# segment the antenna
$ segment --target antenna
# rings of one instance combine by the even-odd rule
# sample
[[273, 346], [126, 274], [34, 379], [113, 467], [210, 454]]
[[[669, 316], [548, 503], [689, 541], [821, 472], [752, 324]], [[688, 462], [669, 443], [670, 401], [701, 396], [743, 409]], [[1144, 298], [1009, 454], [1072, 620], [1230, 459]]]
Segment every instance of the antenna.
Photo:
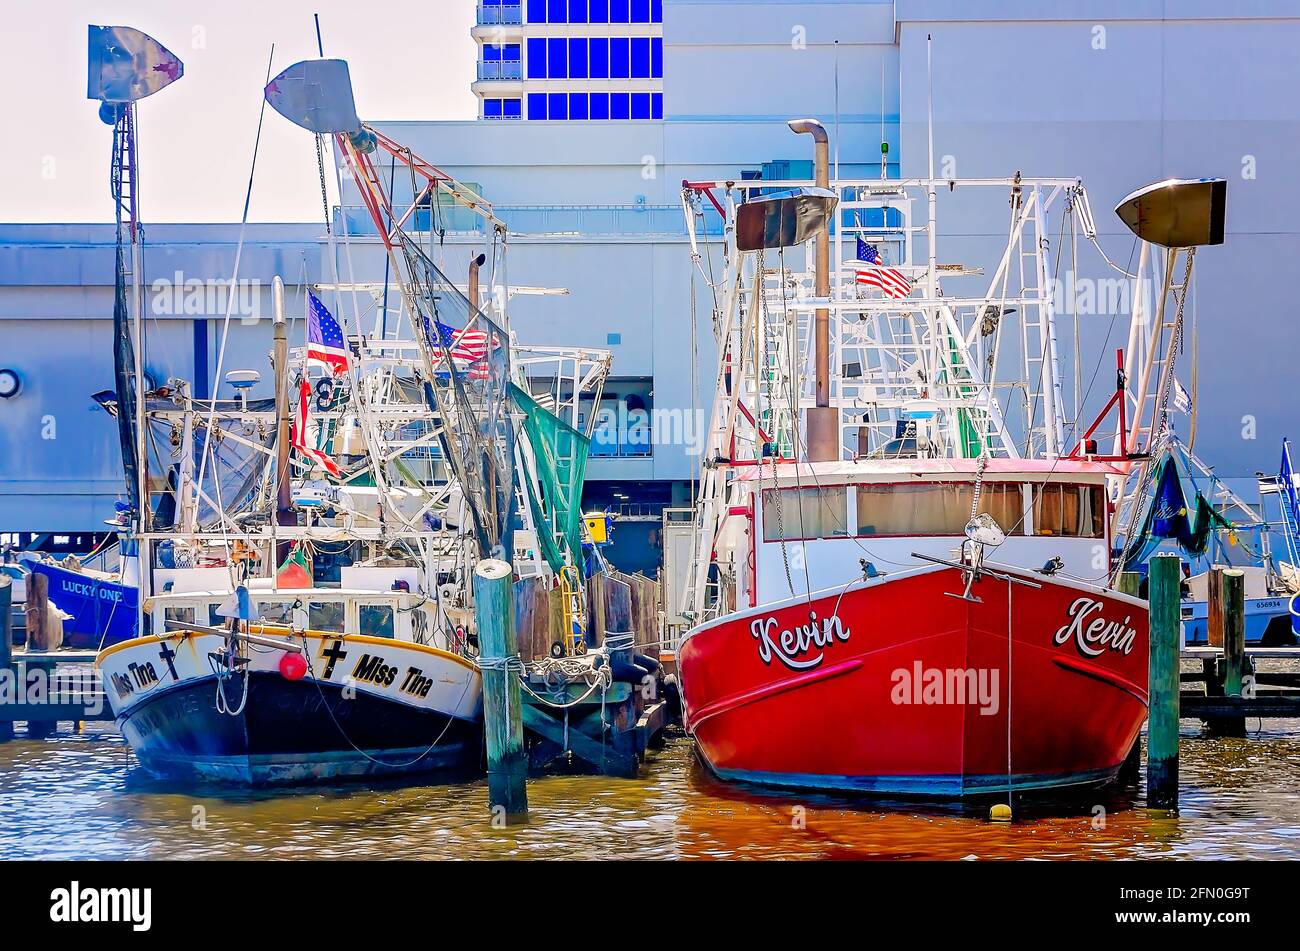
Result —
[[887, 140], [885, 115], [884, 111], [886, 99], [886, 74], [885, 59], [882, 55], [880, 67], [880, 97], [879, 101], [880, 117], [880, 144], [881, 162], [880, 177], [882, 181], [887, 179], [887, 170], [889, 146]]
[[319, 14], [313, 14], [318, 48], [318, 55], [320, 58], [324, 58], [319, 18]]

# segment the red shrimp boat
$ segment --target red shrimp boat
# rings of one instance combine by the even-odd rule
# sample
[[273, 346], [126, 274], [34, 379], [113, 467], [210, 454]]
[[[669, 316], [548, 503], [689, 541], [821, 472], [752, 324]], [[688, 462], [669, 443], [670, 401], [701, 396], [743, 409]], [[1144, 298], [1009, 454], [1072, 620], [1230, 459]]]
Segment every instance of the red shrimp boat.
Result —
[[[715, 402], [696, 503], [694, 551], [680, 578], [678, 661], [686, 722], [702, 761], [722, 780], [846, 792], [951, 797], [1101, 784], [1113, 780], [1135, 748], [1147, 712], [1148, 618], [1146, 603], [1117, 590], [1123, 550], [1112, 535], [1133, 461], [1126, 412], [1136, 403], [1139, 422], [1152, 386], [1130, 397], [1122, 352], [1111, 400], [1089, 430], [1076, 432], [1085, 393], [1068, 406], [1057, 360], [1049, 214], [1059, 213], [1095, 238], [1086, 193], [1078, 179], [828, 181], [826, 132], [812, 119], [790, 124], [815, 138], [819, 187], [773, 191], [773, 182], [686, 182], [683, 194], [690, 222], [710, 206], [725, 215], [723, 277], [714, 288], [719, 362]], [[987, 195], [990, 214], [1011, 214], [1010, 228], [996, 221], [987, 231], [1010, 236], [991, 279], [980, 268], [936, 263], [936, 192], [962, 191], [967, 211]], [[1095, 433], [1112, 412], [1119, 417], [1114, 446], [1100, 452]], [[982, 277], [974, 296], [947, 295], [940, 285]], [[912, 201], [920, 196], [929, 206], [929, 227], [913, 225]], [[913, 259], [913, 237], [928, 233], [929, 261]], [[1137, 301], [1132, 319], [1144, 322], [1151, 301]]]

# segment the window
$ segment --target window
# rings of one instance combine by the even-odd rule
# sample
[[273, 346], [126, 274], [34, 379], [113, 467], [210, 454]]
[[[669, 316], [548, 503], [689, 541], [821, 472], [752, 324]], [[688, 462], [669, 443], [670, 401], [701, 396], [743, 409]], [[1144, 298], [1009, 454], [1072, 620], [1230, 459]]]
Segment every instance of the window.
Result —
[[630, 7], [630, 22], [635, 23], [647, 23], [651, 21], [650, 0], [631, 0]]
[[483, 114], [485, 118], [500, 118], [502, 114], [502, 107], [500, 99], [484, 99], [483, 104]]
[[359, 608], [359, 624], [360, 634], [375, 637], [392, 639], [395, 635], [394, 616], [393, 606], [380, 604], [361, 604]]
[[265, 603], [259, 606], [258, 618], [263, 624], [282, 626], [291, 626], [293, 605], [297, 602], [283, 601]]
[[605, 120], [609, 119], [609, 93], [591, 93], [589, 99], [589, 118], [593, 120]]
[[651, 22], [656, 23], [663, 23], [663, 0], [651, 0]]
[[528, 78], [547, 78], [546, 38], [528, 38], [527, 43], [528, 64], [527, 71]]
[[595, 79], [609, 78], [609, 38], [591, 38], [589, 42], [589, 77]]
[[[167, 607], [164, 611], [164, 622], [177, 621], [188, 624], [195, 624], [195, 607]], [[163, 630], [171, 630], [172, 626], [166, 623]]]
[[590, 23], [609, 23], [609, 0], [589, 0], [588, 10]]
[[[962, 535], [970, 517], [974, 488], [973, 483], [922, 482], [874, 484], [857, 486], [857, 529], [859, 535]], [[986, 483], [982, 486], [979, 511], [990, 514], [1007, 534], [1018, 531], [1023, 519], [1023, 497], [1020, 483]]]
[[629, 0], [609, 0], [609, 23], [628, 23], [630, 14], [629, 5]]
[[547, 7], [547, 18], [548, 22], [562, 24], [567, 22], [566, 0], [548, 0]]
[[764, 541], [843, 537], [847, 537], [847, 489], [843, 486], [803, 487], [763, 490]]
[[629, 38], [614, 37], [610, 39], [609, 66], [609, 72], [610, 78], [629, 78]]
[[588, 0], [568, 0], [568, 21], [575, 24], [588, 22]]
[[631, 93], [631, 119], [649, 119], [651, 111], [651, 97], [650, 93]]
[[547, 5], [546, 0], [528, 0], [527, 5], [527, 15], [529, 23], [542, 23], [546, 22], [546, 9]]
[[613, 120], [625, 119], [629, 119], [629, 93], [610, 93], [610, 103], [609, 118]]
[[548, 95], [548, 118], [552, 120], [561, 119], [567, 119], [567, 95], [564, 93], [553, 93]]
[[650, 39], [646, 37], [638, 37], [630, 39], [631, 64], [631, 78], [649, 78], [651, 73], [650, 54]]
[[522, 115], [522, 103], [520, 99], [514, 98], [502, 100], [503, 106], [503, 117], [509, 119], [519, 119]]
[[663, 40], [659, 36], [651, 39], [651, 78], [663, 78]]
[[217, 627], [224, 626], [227, 619], [218, 613], [221, 606], [221, 602], [209, 602], [207, 606], [208, 624], [213, 627]]
[[548, 79], [567, 78], [566, 43], [565, 38], [548, 38], [547, 43], [547, 63]]
[[569, 39], [568, 57], [569, 61], [569, 78], [588, 78], [588, 41], [584, 38]]
[[570, 120], [584, 120], [588, 118], [588, 98], [586, 93], [570, 93], [568, 97], [568, 116]]
[[343, 633], [345, 629], [345, 604], [340, 601], [328, 601], [324, 602], [308, 602], [308, 626], [309, 630], [335, 633]]
[[1106, 514], [1103, 487], [1098, 485], [1048, 484], [1034, 489], [1034, 534], [1042, 536], [1059, 536], [1097, 538], [1103, 538]]
[[545, 93], [530, 93], [527, 98], [528, 102], [528, 118], [531, 120], [545, 120], [547, 116], [546, 103], [547, 105], [547, 97]]
[[652, 119], [663, 119], [663, 93], [656, 92], [652, 94]]

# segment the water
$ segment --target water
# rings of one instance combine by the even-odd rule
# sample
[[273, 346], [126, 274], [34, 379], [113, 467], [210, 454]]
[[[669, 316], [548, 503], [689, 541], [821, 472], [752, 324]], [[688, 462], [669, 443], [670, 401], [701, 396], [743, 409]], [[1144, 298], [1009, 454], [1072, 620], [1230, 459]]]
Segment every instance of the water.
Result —
[[1247, 739], [1210, 739], [1186, 721], [1181, 748], [1182, 807], [1180, 816], [1144, 809], [1141, 788], [1016, 807], [1016, 821], [1009, 825], [987, 822], [987, 803], [967, 808], [859, 801], [793, 794], [767, 795], [720, 785], [695, 759], [688, 738], [672, 738], [635, 781], [585, 776], [550, 776], [529, 782], [531, 821], [527, 826], [494, 830], [487, 820], [485, 784], [342, 785], [264, 792], [169, 786], [148, 779], [134, 762], [120, 737], [103, 727], [41, 741], [16, 740], [0, 746], [0, 858], [404, 858], [408, 859], [587, 858], [821, 858], [980, 859], [1033, 858], [1291, 858], [1300, 853], [1300, 721], [1264, 721], [1264, 731]]

